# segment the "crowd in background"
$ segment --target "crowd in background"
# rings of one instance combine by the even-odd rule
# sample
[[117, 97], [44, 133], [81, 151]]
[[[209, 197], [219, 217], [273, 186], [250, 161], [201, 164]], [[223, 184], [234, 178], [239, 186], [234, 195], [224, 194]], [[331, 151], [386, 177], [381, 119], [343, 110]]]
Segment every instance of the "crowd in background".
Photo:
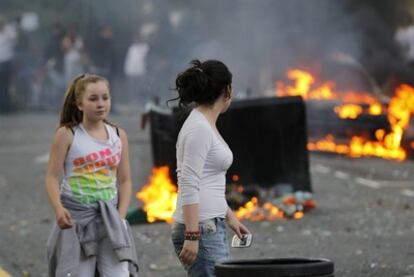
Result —
[[[37, 15], [32, 13], [28, 13], [23, 16], [8, 20], [0, 17], [0, 112], [4, 113], [16, 111], [37, 110], [55, 111], [60, 107], [67, 85], [71, 79], [78, 75], [86, 72], [100, 75], [108, 79], [111, 84], [123, 83], [121, 97], [115, 93], [115, 98], [127, 98], [124, 100], [142, 106], [151, 99], [145, 88], [145, 75], [147, 71], [147, 57], [150, 50], [149, 44], [139, 34], [131, 38], [131, 43], [121, 57], [115, 52], [113, 28], [108, 24], [101, 24], [94, 33], [86, 39], [81, 35], [75, 24], [66, 25], [56, 22], [52, 27], [46, 39], [42, 40], [38, 33], [39, 25]], [[121, 69], [116, 68], [120, 64]]]
[[[81, 72], [96, 73], [110, 79], [114, 111], [124, 104], [142, 109], [146, 102], [158, 99], [161, 104], [174, 97], [173, 91], [176, 74], [185, 68], [190, 60], [197, 58], [202, 60], [215, 58], [224, 61], [235, 72], [234, 89], [239, 97], [275, 96], [275, 81], [286, 80], [287, 69], [299, 68], [318, 73], [322, 80], [327, 79], [342, 83], [336, 77], [345, 71], [348, 82], [342, 90], [371, 90], [366, 81], [367, 76], [376, 82], [382, 90], [392, 95], [394, 85], [404, 82], [414, 85], [413, 51], [414, 47], [414, 33], [410, 16], [402, 17], [398, 10], [408, 11], [408, 6], [414, 11], [414, 6], [395, 1], [366, 0], [328, 1], [262, 1], [238, 0], [227, 2], [217, 0], [201, 1], [126, 0], [122, 6], [110, 0], [70, 2], [54, 0], [47, 6], [37, 7], [38, 14], [31, 12], [19, 13], [16, 0], [0, 3], [0, 8], [4, 14], [0, 19], [0, 112], [37, 110], [55, 111], [59, 108], [69, 80]], [[366, 74], [346, 63], [339, 63], [331, 58], [336, 53], [343, 53], [354, 61]], [[67, 9], [56, 16], [60, 4]]]

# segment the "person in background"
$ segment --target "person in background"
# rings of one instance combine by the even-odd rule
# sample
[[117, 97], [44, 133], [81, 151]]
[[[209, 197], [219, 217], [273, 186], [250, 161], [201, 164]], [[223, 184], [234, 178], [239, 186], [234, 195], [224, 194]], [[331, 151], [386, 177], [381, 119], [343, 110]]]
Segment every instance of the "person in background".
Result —
[[143, 108], [145, 104], [149, 99], [148, 91], [145, 80], [147, 71], [147, 58], [149, 50], [149, 45], [143, 41], [138, 37], [136, 37], [133, 43], [128, 48], [124, 63], [124, 73], [127, 79], [128, 95], [129, 101], [134, 102], [140, 106], [140, 108]]
[[232, 151], [218, 131], [216, 124], [217, 118], [229, 108], [232, 98], [232, 75], [225, 64], [216, 60], [208, 60], [204, 62], [194, 60], [191, 67], [179, 74], [176, 80], [176, 89], [178, 93], [179, 106], [196, 105], [185, 121], [179, 133], [177, 143], [177, 163], [178, 195], [176, 209], [173, 216], [174, 220], [172, 227], [172, 241], [179, 259], [185, 268], [189, 276], [214, 276], [214, 266], [217, 261], [230, 257], [226, 231], [226, 223], [239, 237], [250, 232], [236, 217], [228, 205], [225, 197], [226, 177], [226, 172], [232, 163], [233, 159]]
[[[97, 268], [101, 277], [119, 277], [138, 276], [138, 267], [134, 241], [129, 225], [125, 219], [131, 193], [131, 184], [128, 151], [128, 142], [126, 132], [107, 120], [111, 105], [109, 85], [106, 79], [100, 76], [87, 74], [78, 76], [70, 84], [66, 93], [60, 116], [60, 122], [51, 149], [45, 183], [50, 202], [55, 212], [56, 222], [48, 241], [49, 276], [72, 276], [93, 277]], [[59, 177], [63, 169], [64, 175], [60, 186]]]
[[46, 76], [46, 80], [47, 86], [43, 88], [45, 95], [48, 99], [47, 104], [51, 105], [53, 110], [58, 109], [60, 101], [61, 101], [63, 92], [64, 92], [66, 84], [64, 76], [64, 54], [62, 42], [65, 34], [65, 28], [59, 21], [53, 24], [50, 36], [45, 47], [44, 54], [44, 67]]
[[104, 77], [111, 82], [111, 78], [115, 71], [115, 48], [114, 44], [113, 31], [111, 26], [107, 24], [104, 24], [99, 27], [98, 33], [93, 41], [89, 50], [89, 56], [90, 60], [89, 71], [92, 73], [97, 74]]
[[0, 113], [7, 113], [11, 111], [11, 97], [9, 89], [12, 75], [12, 64], [15, 53], [15, 48], [14, 50], [17, 34], [17, 32], [13, 25], [7, 24], [6, 20], [2, 17], [0, 17]]
[[396, 30], [394, 36], [395, 41], [397, 42], [400, 48], [402, 55], [408, 65], [414, 66], [414, 25], [412, 17], [409, 13], [405, 12], [400, 14], [399, 25]]
[[84, 72], [84, 60], [83, 62], [84, 43], [82, 37], [78, 34], [77, 29], [74, 25], [70, 25], [67, 29], [62, 41], [62, 46], [64, 53], [63, 66], [64, 72], [65, 80], [66, 84], [76, 76]]

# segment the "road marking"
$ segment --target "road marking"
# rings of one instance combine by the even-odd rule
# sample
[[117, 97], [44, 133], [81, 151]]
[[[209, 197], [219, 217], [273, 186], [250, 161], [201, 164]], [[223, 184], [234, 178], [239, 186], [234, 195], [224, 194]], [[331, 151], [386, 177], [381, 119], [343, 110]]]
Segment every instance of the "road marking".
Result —
[[374, 181], [359, 177], [357, 177], [356, 176], [355, 181], [360, 184], [368, 187], [377, 189], [381, 187], [381, 186], [378, 182]]
[[4, 271], [0, 266], [0, 277], [11, 277], [13, 276], [8, 273], [9, 272]]
[[407, 189], [403, 189], [402, 192], [403, 195], [410, 197], [414, 197], [414, 191], [412, 190]]
[[35, 161], [35, 163], [47, 163], [49, 158], [49, 153], [47, 153], [45, 154], [36, 156]]
[[320, 172], [318, 173], [329, 174], [331, 171], [332, 170], [328, 167], [318, 164], [315, 167], [315, 171]]
[[2, 175], [0, 175], [0, 187], [3, 188], [1, 187], [6, 187], [7, 186], [7, 182], [6, 178]]
[[334, 176], [338, 178], [338, 179], [342, 179], [344, 180], [349, 179], [350, 175], [349, 174], [342, 171], [338, 171], [338, 170], [334, 172]]
[[389, 180], [385, 181], [379, 181], [381, 188], [399, 188], [403, 189], [412, 187], [413, 186], [413, 182], [410, 180]]

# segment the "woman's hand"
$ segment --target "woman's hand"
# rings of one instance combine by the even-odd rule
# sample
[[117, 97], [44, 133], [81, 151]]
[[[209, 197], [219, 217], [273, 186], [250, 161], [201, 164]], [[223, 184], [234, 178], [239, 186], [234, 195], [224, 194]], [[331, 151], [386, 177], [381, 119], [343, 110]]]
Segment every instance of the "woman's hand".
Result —
[[251, 233], [247, 228], [247, 227], [242, 224], [237, 218], [231, 210], [229, 208], [226, 219], [228, 225], [240, 239], [242, 239], [242, 235]]
[[188, 267], [189, 266], [196, 260], [199, 248], [199, 241], [197, 240], [194, 241], [190, 240], [185, 240], [183, 246], [182, 250], [179, 255], [179, 259], [183, 265]]
[[62, 229], [68, 229], [72, 227], [73, 225], [72, 217], [71, 216], [69, 211], [63, 207], [59, 207], [61, 208], [56, 209], [55, 214], [56, 212], [56, 219], [58, 226]]

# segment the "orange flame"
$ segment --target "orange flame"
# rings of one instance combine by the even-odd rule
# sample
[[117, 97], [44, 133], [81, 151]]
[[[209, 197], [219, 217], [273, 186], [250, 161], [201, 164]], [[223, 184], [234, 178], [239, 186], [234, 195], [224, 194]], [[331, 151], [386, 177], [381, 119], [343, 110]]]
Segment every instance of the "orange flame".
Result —
[[140, 191], [136, 193], [136, 197], [141, 200], [144, 204], [143, 208], [147, 215], [147, 222], [153, 222], [157, 220], [162, 220], [171, 223], [172, 221], [172, 215], [175, 210], [176, 206], [177, 194], [177, 190], [169, 177], [169, 169], [167, 165], [162, 167], [154, 168], [148, 184], [144, 185]]
[[[387, 159], [402, 160], [406, 159], [407, 153], [401, 146], [402, 139], [404, 130], [408, 127], [411, 114], [414, 110], [414, 88], [406, 84], [403, 84], [396, 89], [395, 95], [391, 100], [387, 109], [388, 115], [387, 117], [391, 127], [390, 133], [386, 134], [384, 130], [378, 130], [374, 133], [378, 141], [370, 141], [361, 137], [353, 136], [349, 144], [336, 143], [334, 137], [328, 134], [324, 139], [314, 142], [308, 142], [308, 149], [312, 151], [318, 151], [333, 152], [348, 155], [352, 157], [373, 156], [379, 157]], [[316, 80], [310, 73], [296, 69], [288, 71], [288, 78], [295, 82], [295, 86], [289, 86], [277, 81], [277, 96], [296, 95], [300, 95], [305, 99], [338, 99], [340, 95], [340, 99], [346, 103], [353, 103], [335, 107], [334, 111], [342, 118], [356, 119], [364, 110], [361, 106], [354, 103], [363, 103], [370, 104], [366, 112], [372, 115], [380, 115], [384, 112], [379, 100], [365, 93], [348, 92], [343, 95], [329, 90], [335, 88], [334, 84], [330, 82], [326, 82], [316, 89], [311, 89]], [[319, 92], [324, 90], [324, 94]]]
[[[170, 223], [173, 221], [172, 216], [176, 207], [177, 193], [177, 189], [173, 184], [169, 177], [169, 169], [167, 165], [162, 167], [154, 168], [148, 184], [144, 185], [140, 191], [136, 193], [136, 197], [143, 202], [144, 206], [143, 208], [147, 215], [147, 221], [151, 223], [160, 220]], [[263, 206], [259, 206], [257, 198], [254, 197], [236, 212], [236, 216], [240, 219], [245, 219], [253, 221], [270, 220], [280, 219], [286, 217], [283, 211], [269, 202], [265, 202]], [[292, 216], [292, 218], [301, 219], [300, 212], [295, 212]], [[244, 189], [242, 185], [238, 185], [237, 189], [241, 194]], [[304, 206], [311, 208], [315, 205], [306, 205], [306, 202]]]
[[255, 196], [243, 206], [239, 208], [235, 213], [237, 218], [242, 219], [246, 219], [251, 221], [255, 221], [272, 220], [284, 218], [284, 213], [278, 207], [274, 206], [269, 202], [265, 202], [263, 206], [259, 206], [258, 200]]
[[303, 99], [308, 100], [340, 100], [346, 103], [364, 103], [374, 105], [377, 113], [380, 106], [378, 99], [370, 95], [366, 92], [361, 92], [349, 91], [341, 93], [335, 92], [335, 83], [331, 81], [325, 81], [320, 85], [315, 87], [316, 80], [311, 73], [297, 69], [293, 69], [287, 71], [287, 77], [294, 82], [293, 86], [287, 85], [280, 81], [276, 81], [276, 96], [302, 96]]
[[360, 105], [352, 104], [345, 104], [347, 105], [338, 106], [334, 108], [334, 110], [338, 115], [340, 118], [347, 119], [356, 119], [362, 112], [362, 108]]
[[314, 77], [309, 73], [305, 71], [294, 69], [287, 72], [288, 78], [295, 81], [295, 86], [287, 86], [281, 82], [276, 82], [277, 92], [277, 96], [288, 96], [286, 95], [295, 96], [301, 96], [305, 99], [334, 99], [338, 96], [332, 92], [334, 85], [332, 82], [328, 82], [324, 83], [319, 87], [312, 90], [311, 88], [315, 81]]
[[335, 141], [332, 135], [327, 135], [324, 139], [317, 142], [308, 142], [308, 150], [314, 150], [339, 153], [348, 155], [353, 157], [370, 156], [382, 157], [386, 159], [405, 160], [407, 155], [405, 150], [401, 146], [403, 132], [408, 126], [411, 113], [414, 111], [414, 88], [408, 85], [404, 84], [396, 88], [396, 94], [391, 100], [388, 107], [388, 120], [391, 125], [391, 131], [387, 135], [383, 129], [376, 130], [375, 135], [378, 141], [367, 141], [361, 137], [355, 136], [351, 139], [350, 145], [340, 144], [335, 143]]
[[381, 115], [382, 113], [382, 105], [379, 103], [374, 103], [372, 104], [371, 104], [368, 110], [368, 113], [372, 115]]

